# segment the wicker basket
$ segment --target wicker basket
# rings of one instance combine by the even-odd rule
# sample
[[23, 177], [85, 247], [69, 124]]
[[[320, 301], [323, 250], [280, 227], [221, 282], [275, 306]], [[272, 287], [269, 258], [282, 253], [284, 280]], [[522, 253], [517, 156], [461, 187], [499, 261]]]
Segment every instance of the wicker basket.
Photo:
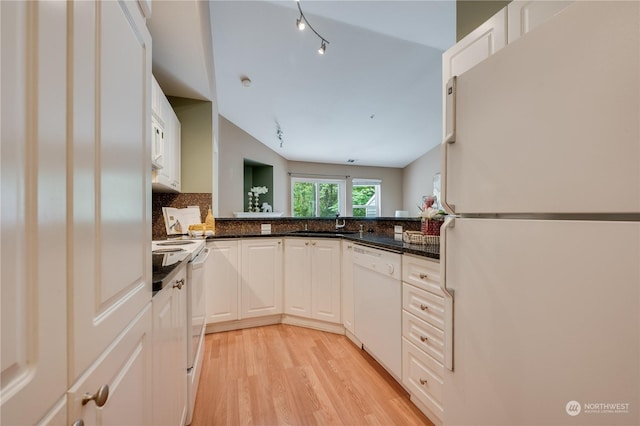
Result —
[[424, 236], [422, 232], [416, 231], [405, 231], [403, 234], [403, 241], [406, 243], [414, 244], [418, 244], [422, 245], [425, 244]]

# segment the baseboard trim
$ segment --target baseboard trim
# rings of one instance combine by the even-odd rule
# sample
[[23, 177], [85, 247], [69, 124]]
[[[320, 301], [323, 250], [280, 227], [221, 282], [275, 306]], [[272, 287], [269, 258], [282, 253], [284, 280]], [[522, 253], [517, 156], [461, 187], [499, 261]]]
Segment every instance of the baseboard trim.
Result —
[[336, 334], [345, 335], [345, 329], [342, 324], [330, 323], [324, 321], [294, 316], [285, 314], [282, 319], [282, 323], [285, 324], [304, 327], [332, 333]]

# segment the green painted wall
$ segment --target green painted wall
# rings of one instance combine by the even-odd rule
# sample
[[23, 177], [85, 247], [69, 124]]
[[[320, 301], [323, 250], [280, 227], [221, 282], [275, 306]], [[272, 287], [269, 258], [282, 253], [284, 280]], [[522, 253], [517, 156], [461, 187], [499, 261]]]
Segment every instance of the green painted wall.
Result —
[[456, 15], [457, 41], [459, 41], [485, 21], [507, 5], [511, 1], [475, 0], [457, 0], [456, 5]]

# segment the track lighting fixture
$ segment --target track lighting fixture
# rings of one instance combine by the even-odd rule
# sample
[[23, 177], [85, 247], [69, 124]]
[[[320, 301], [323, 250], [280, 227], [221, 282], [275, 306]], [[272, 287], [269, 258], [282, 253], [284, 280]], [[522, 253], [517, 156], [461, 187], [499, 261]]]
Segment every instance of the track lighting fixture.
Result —
[[321, 55], [325, 53], [326, 47], [325, 40], [322, 40], [320, 48], [318, 50], [319, 54], [321, 54]]
[[296, 21], [296, 25], [299, 30], [304, 30], [307, 26], [319, 37], [321, 41], [321, 45], [319, 49], [318, 48], [318, 53], [322, 55], [325, 53], [327, 46], [330, 43], [316, 31], [309, 22], [302, 11], [299, 0], [295, 0], [297, 5], [300, 13], [300, 17]]

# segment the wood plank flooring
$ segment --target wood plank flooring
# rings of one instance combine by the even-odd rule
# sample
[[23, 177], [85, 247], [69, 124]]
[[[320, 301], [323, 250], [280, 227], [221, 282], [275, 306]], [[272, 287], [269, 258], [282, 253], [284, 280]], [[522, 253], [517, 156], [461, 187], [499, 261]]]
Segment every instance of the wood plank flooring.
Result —
[[192, 426], [211, 425], [433, 425], [410, 401], [407, 393], [381, 366], [344, 336], [282, 324], [206, 335], [203, 369], [198, 390], [193, 418]]

